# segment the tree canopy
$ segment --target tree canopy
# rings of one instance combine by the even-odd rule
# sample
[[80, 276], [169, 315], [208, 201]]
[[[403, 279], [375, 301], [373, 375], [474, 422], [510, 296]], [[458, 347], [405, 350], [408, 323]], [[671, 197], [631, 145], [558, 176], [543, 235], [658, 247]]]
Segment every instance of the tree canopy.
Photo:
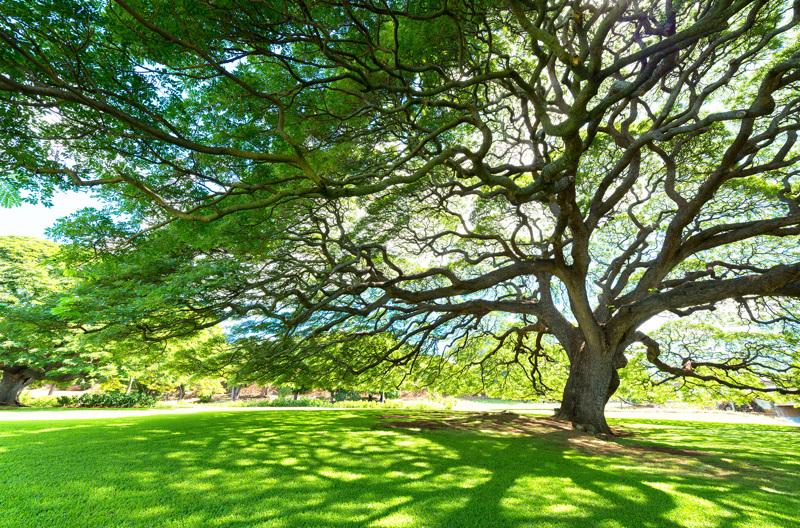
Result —
[[[121, 259], [165, 255], [181, 265], [155, 273], [162, 288], [183, 282], [183, 310], [167, 325], [141, 326], [145, 334], [227, 319], [241, 322], [243, 335], [292, 344], [261, 355], [265, 368], [315, 348], [320, 335], [332, 334], [331, 346], [390, 332], [398, 341], [381, 354], [333, 355], [354, 376], [382, 364], [503, 365], [521, 368], [534, 383], [557, 343], [570, 364], [559, 417], [607, 431], [602, 407], [617, 388], [627, 349], [643, 345], [651, 368], [674, 377], [725, 383], [740, 389], [796, 393], [797, 352], [776, 347], [742, 355], [739, 347], [720, 348], [712, 359], [690, 353], [677, 363], [641, 325], [664, 313], [687, 319], [718, 308], [740, 315], [738, 326], [766, 324], [772, 333], [792, 332], [798, 322], [800, 205], [797, 134], [800, 123], [800, 6], [780, 0], [622, 1], [504, 0], [325, 0], [296, 2], [219, 0], [5, 1], [0, 9], [0, 119], [5, 187], [28, 196], [49, 196], [53, 188], [92, 187], [111, 204], [107, 211], [86, 211], [58, 230], [62, 237]], [[762, 382], [762, 372], [794, 373]]]

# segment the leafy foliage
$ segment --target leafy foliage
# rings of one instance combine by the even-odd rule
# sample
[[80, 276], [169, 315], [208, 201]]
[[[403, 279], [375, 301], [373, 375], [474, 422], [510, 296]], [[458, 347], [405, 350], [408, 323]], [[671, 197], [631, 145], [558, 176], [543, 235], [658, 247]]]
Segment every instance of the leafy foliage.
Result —
[[56, 400], [59, 405], [66, 407], [81, 407], [92, 408], [97, 407], [120, 408], [143, 407], [152, 407], [156, 405], [157, 401], [157, 397], [140, 392], [132, 392], [128, 394], [118, 391], [112, 391], [103, 393], [85, 393], [78, 396], [59, 396]]
[[27, 237], [0, 237], [0, 332], [0, 369], [8, 376], [23, 377], [29, 383], [34, 380], [45, 380], [61, 382], [98, 374], [112, 356], [107, 346], [85, 348], [82, 338], [83, 332], [70, 326], [69, 322], [53, 311], [74, 282], [58, 258], [59, 248], [56, 244]]

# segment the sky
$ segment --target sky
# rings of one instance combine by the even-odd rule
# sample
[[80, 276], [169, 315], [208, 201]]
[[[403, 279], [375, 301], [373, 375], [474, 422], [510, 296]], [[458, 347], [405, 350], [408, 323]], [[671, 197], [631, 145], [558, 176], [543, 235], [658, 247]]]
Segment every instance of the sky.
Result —
[[53, 206], [49, 208], [42, 205], [35, 205], [25, 204], [19, 207], [11, 208], [0, 208], [0, 236], [16, 235], [21, 236], [29, 236], [42, 239], [47, 238], [44, 233], [45, 229], [52, 226], [57, 219], [67, 216], [85, 207], [100, 207], [101, 203], [87, 192], [76, 192], [59, 192], [52, 198]]

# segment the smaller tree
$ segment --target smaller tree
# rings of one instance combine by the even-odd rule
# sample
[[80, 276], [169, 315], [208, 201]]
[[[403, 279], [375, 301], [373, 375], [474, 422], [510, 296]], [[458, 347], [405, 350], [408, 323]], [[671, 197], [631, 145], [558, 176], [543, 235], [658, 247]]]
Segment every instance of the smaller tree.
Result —
[[183, 399], [187, 392], [195, 388], [206, 389], [210, 386], [221, 390], [221, 381], [230, 377], [229, 348], [226, 337], [219, 328], [200, 331], [187, 336], [177, 337], [162, 341], [149, 341], [125, 338], [118, 334], [119, 346], [123, 352], [115, 358], [112, 377], [120, 387], [126, 384], [131, 388], [155, 394], [171, 392], [177, 388], [179, 401]]

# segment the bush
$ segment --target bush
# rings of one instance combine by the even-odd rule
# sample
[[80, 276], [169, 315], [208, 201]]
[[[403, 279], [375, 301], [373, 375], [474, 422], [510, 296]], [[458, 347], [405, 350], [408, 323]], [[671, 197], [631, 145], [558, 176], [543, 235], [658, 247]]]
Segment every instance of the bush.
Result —
[[360, 401], [361, 397], [359, 393], [353, 390], [348, 390], [340, 389], [333, 395], [333, 399], [338, 402], [339, 401]]
[[435, 392], [431, 392], [428, 396], [428, 401], [435, 406], [449, 410], [453, 409], [457, 402], [456, 398], [452, 396], [444, 396], [439, 394]]
[[297, 401], [292, 398], [280, 398], [273, 400], [246, 400], [224, 404], [224, 406], [247, 407], [333, 407], [327, 400], [308, 398], [299, 398]]
[[293, 389], [292, 387], [282, 386], [277, 390], [278, 399], [286, 399], [293, 395]]
[[92, 394], [88, 393], [75, 397], [61, 396], [57, 399], [59, 405], [70, 407], [82, 407], [86, 408], [97, 407], [116, 407], [121, 408], [144, 407], [153, 407], [157, 401], [157, 397], [138, 392], [133, 392], [129, 394], [125, 394], [119, 391], [110, 391], [103, 393], [96, 393]]
[[26, 392], [23, 392], [19, 398], [20, 403], [27, 406], [37, 408], [57, 407], [59, 405], [58, 398], [54, 397], [46, 396], [35, 398]]
[[441, 406], [424, 403], [414, 404], [410, 406], [401, 401], [396, 401], [381, 403], [377, 401], [341, 401], [333, 403], [326, 399], [301, 398], [297, 400], [283, 398], [279, 398], [271, 401], [267, 400], [248, 400], [215, 404], [220, 407], [252, 407], [256, 408], [275, 407], [304, 407], [327, 408], [360, 408], [389, 409], [398, 409], [405, 408], [409, 409], [432, 410], [441, 409]]

